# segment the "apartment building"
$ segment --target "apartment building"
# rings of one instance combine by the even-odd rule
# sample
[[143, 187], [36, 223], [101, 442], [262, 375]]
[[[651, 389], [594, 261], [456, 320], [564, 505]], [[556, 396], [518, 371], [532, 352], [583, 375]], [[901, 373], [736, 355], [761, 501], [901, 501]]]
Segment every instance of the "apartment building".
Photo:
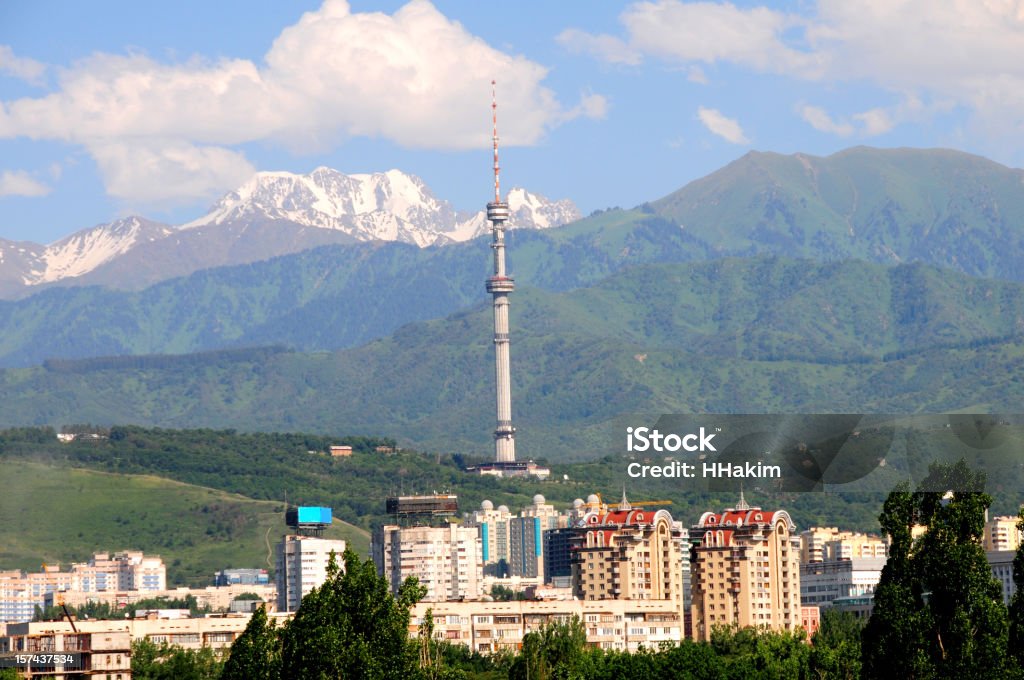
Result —
[[89, 593], [116, 592], [152, 592], [166, 590], [166, 567], [159, 556], [147, 556], [138, 550], [113, 553], [95, 553], [89, 561], [84, 563], [73, 563], [68, 571], [61, 571], [60, 565], [44, 565], [39, 572], [25, 572], [18, 570], [0, 571], [0, 621], [19, 622], [31, 620], [36, 606], [43, 606], [47, 593], [70, 591]]
[[277, 610], [283, 612], [293, 612], [297, 610], [303, 597], [326, 581], [331, 554], [335, 555], [339, 567], [344, 567], [340, 560], [347, 543], [343, 540], [325, 539], [318, 537], [291, 534], [284, 536], [277, 547], [276, 566]]
[[503, 577], [508, 575], [510, 529], [509, 524], [513, 516], [508, 507], [504, 505], [495, 508], [492, 501], [484, 499], [480, 508], [469, 515], [463, 522], [463, 526], [477, 528], [481, 542], [481, 557], [484, 575]]
[[575, 616], [583, 623], [588, 644], [601, 650], [636, 651], [641, 647], [656, 650], [661, 643], [678, 643], [683, 637], [683, 621], [677, 600], [620, 600], [548, 600], [538, 601], [418, 603], [411, 612], [410, 635], [417, 636], [428, 610], [432, 613], [435, 638], [462, 645], [482, 654], [519, 650], [525, 634], [539, 630], [548, 624], [569, 622]]
[[800, 563], [805, 564], [846, 559], [867, 559], [886, 558], [889, 544], [880, 537], [857, 532], [842, 531], [835, 527], [813, 527], [800, 533]]
[[392, 592], [396, 593], [407, 577], [415, 575], [426, 589], [425, 601], [434, 602], [480, 598], [483, 578], [482, 541], [476, 527], [462, 527], [451, 524], [444, 527], [417, 526], [413, 527], [384, 526], [374, 534], [372, 553], [379, 573], [390, 581]]
[[794, 533], [796, 528], [787, 512], [781, 510], [769, 511], [744, 503], [742, 496], [737, 506], [720, 513], [706, 512], [689, 533], [693, 547], [691, 565], [693, 637], [706, 642], [715, 626], [766, 627], [773, 630], [794, 630], [801, 625], [799, 557], [800, 553], [800, 537]]
[[684, 544], [680, 527], [666, 510], [654, 511], [631, 507], [625, 497], [617, 508], [604, 513], [592, 512], [587, 514], [577, 532], [571, 550], [573, 585], [577, 597], [582, 600], [664, 600], [676, 602], [681, 613], [685, 600], [683, 589]]
[[1022, 540], [1021, 532], [1017, 528], [1018, 518], [1013, 516], [998, 516], [987, 520], [984, 527], [983, 545], [986, 552], [1015, 551], [1020, 547]]

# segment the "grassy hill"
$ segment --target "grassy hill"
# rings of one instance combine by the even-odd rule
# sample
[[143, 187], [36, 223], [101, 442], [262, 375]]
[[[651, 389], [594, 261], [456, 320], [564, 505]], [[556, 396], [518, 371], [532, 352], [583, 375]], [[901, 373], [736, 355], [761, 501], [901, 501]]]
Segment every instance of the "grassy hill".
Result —
[[[970, 408], [1015, 413], [1022, 397], [1024, 290], [1022, 284], [977, 279], [920, 265], [888, 267], [855, 262], [823, 264], [806, 261], [762, 258], [630, 268], [592, 287], [558, 294], [533, 289], [518, 292], [512, 302], [514, 407], [522, 455], [576, 460], [606, 453], [612, 424], [629, 413], [718, 412], [938, 412]], [[169, 427], [232, 427], [244, 430], [300, 430], [392, 435], [419, 448], [475, 454], [490, 452], [493, 392], [490, 308], [483, 306], [441, 320], [407, 325], [389, 337], [341, 352], [303, 354], [280, 351], [251, 351], [179, 357], [133, 357], [49, 363], [47, 367], [0, 371], [0, 390], [5, 402], [0, 425], [128, 422]]]
[[[0, 567], [36, 570], [43, 564], [85, 562], [93, 553], [135, 549], [163, 556], [168, 567], [168, 580], [170, 584], [200, 586], [211, 585], [214, 572], [227, 567], [273, 567], [273, 553], [267, 553], [285, 531], [282, 502], [256, 500], [221, 490], [192, 485], [157, 476], [116, 474], [6, 457], [0, 457], [0, 476], [5, 490], [0, 501]], [[358, 551], [369, 553], [369, 534], [364, 530], [337, 520], [329, 530], [329, 536], [348, 540]]]

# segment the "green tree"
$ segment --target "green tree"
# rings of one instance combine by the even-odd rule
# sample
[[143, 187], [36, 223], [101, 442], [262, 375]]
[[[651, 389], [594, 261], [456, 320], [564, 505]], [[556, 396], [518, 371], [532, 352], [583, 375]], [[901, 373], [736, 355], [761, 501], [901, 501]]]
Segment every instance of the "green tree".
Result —
[[158, 645], [148, 640], [144, 639], [133, 642], [131, 658], [132, 676], [134, 680], [219, 680], [223, 664], [211, 648], [206, 647], [196, 650], [189, 650], [167, 644]]
[[920, 577], [932, 623], [925, 640], [940, 678], [1004, 678], [1008, 636], [1008, 615], [1003, 603], [1001, 585], [993, 576], [982, 546], [986, 510], [991, 504], [993, 498], [984, 492], [985, 472], [973, 472], [962, 459], [954, 465], [933, 464], [914, 497], [919, 513], [919, 522], [928, 527], [915, 551], [913, 559], [915, 571]]
[[268, 620], [265, 607], [261, 606], [253, 614], [245, 630], [232, 645], [221, 676], [221, 680], [278, 680], [281, 676], [281, 642], [279, 633], [274, 622]]
[[594, 675], [591, 659], [586, 650], [586, 634], [584, 626], [577, 616], [573, 616], [568, 622], [547, 624], [539, 631], [528, 633], [523, 637], [521, 652], [514, 660], [509, 671], [509, 680], [583, 680]]
[[335, 678], [378, 680], [421, 677], [416, 647], [408, 638], [411, 607], [423, 596], [424, 590], [414, 578], [406, 579], [396, 597], [392, 596], [386, 579], [378, 577], [374, 563], [370, 560], [363, 562], [349, 547], [343, 555], [344, 570], [340, 570], [334, 557], [330, 562], [326, 582], [304, 597], [299, 609], [282, 633], [282, 676], [312, 680]]
[[820, 626], [812, 638], [813, 643], [810, 661], [810, 669], [813, 677], [832, 680], [857, 680], [861, 675], [861, 636], [863, 625], [853, 614], [829, 608], [822, 612]]
[[[981, 545], [985, 513], [992, 500], [984, 491], [985, 474], [971, 471], [963, 459], [955, 464], [931, 464], [928, 475], [912, 494], [907, 484], [901, 484], [888, 496], [880, 520], [883, 529], [891, 538], [889, 557], [876, 592], [874, 611], [862, 635], [863, 677], [868, 678], [906, 677], [911, 678], [1005, 678], [1009, 623], [999, 584], [993, 577]], [[915, 523], [927, 529], [915, 543], [910, 536]]]
[[875, 591], [873, 613], [862, 634], [862, 673], [864, 678], [930, 678], [934, 673], [926, 654], [923, 630], [930, 624], [911, 560], [913, 543], [912, 532], [917, 516], [909, 484], [903, 481], [888, 495], [879, 518], [882, 531], [890, 537], [889, 555]]
[[[1021, 671], [1024, 667], [1024, 544], [1017, 549], [1013, 564], [1013, 578], [1016, 589], [1009, 608], [1009, 617], [1010, 621], [1008, 639], [1008, 647], [1011, 657], [1015, 663], [1018, 674], [1024, 675]], [[1019, 510], [1017, 527], [1019, 531], [1024, 531], [1024, 506]]]

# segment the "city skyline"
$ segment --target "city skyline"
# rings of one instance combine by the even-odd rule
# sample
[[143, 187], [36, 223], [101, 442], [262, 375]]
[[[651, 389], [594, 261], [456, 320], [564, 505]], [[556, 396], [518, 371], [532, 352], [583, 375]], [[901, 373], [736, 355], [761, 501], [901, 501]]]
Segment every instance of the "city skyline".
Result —
[[583, 212], [653, 200], [753, 150], [826, 155], [854, 145], [949, 147], [987, 156], [1013, 167], [1022, 163], [1020, 90], [1024, 17], [1011, 5], [925, 5], [921, 3], [720, 3], [672, 2], [543, 6], [531, 3], [506, 13], [448, 2], [304, 2], [292, 4], [192, 3], [165, 9], [113, 1], [82, 9], [43, 2], [0, 9], [0, 202], [4, 209], [0, 238], [47, 243], [80, 229], [133, 212], [178, 225], [202, 214], [211, 202], [258, 170], [308, 171], [323, 164], [351, 174], [399, 169], [416, 174], [458, 209], [477, 210], [487, 195], [490, 80], [497, 79], [504, 119], [502, 141], [507, 185], [576, 201]]

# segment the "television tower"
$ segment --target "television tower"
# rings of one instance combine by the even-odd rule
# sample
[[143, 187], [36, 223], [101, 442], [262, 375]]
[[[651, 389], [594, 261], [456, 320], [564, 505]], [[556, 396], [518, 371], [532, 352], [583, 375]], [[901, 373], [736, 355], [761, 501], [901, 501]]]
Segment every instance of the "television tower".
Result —
[[493, 251], [494, 269], [493, 275], [486, 280], [486, 290], [493, 298], [497, 425], [494, 432], [496, 463], [515, 462], [515, 429], [512, 424], [511, 405], [509, 320], [509, 295], [514, 289], [514, 280], [506, 274], [504, 233], [510, 213], [508, 203], [501, 201], [499, 171], [495, 81], [492, 80], [493, 163], [494, 181], [494, 201], [487, 204], [487, 219], [491, 222], [493, 239], [491, 245]]

